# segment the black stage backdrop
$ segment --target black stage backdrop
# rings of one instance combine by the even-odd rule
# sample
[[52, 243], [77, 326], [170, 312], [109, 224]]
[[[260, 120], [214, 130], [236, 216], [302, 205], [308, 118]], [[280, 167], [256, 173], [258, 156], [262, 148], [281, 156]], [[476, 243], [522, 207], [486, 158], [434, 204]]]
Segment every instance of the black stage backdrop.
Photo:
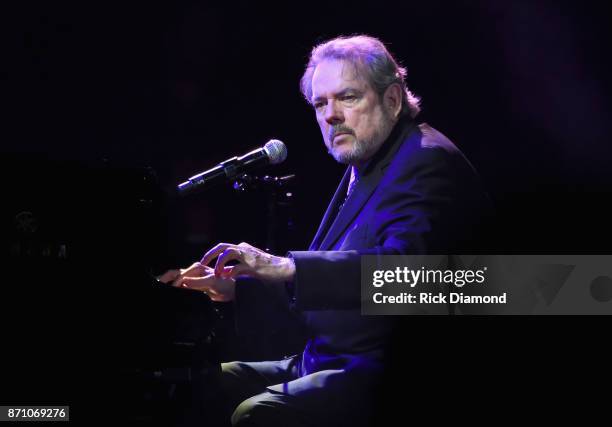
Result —
[[[115, 304], [137, 317], [147, 309], [136, 303], [138, 285], [131, 285], [129, 264], [155, 272], [192, 263], [213, 243], [247, 241], [261, 247], [266, 245], [266, 199], [260, 194], [238, 194], [227, 185], [181, 201], [171, 193], [178, 182], [229, 157], [242, 154], [276, 137], [287, 143], [288, 161], [266, 173], [295, 175], [291, 216], [293, 227], [278, 240], [277, 251], [306, 248], [344, 169], [326, 154], [312, 110], [300, 97], [298, 82], [312, 45], [335, 36], [364, 33], [380, 37], [408, 70], [408, 86], [422, 98], [422, 119], [449, 136], [469, 157], [482, 176], [497, 207], [499, 221], [490, 253], [610, 253], [611, 130], [609, 19], [602, 1], [429, 1], [383, 2], [292, 3], [164, 1], [160, 2], [22, 2], [3, 6], [0, 14], [3, 212], [3, 260], [8, 260], [3, 281], [4, 373], [15, 380], [5, 382], [2, 398], [28, 403], [40, 389], [40, 401], [70, 401], [78, 391], [58, 385], [67, 377], [98, 378], [120, 363], [123, 346], [99, 338], [107, 326], [116, 333]], [[47, 239], [27, 254], [16, 226], [15, 214], [40, 210]], [[575, 328], [545, 324], [528, 335], [563, 347], [581, 334]], [[508, 324], [494, 337], [503, 353], [521, 348], [518, 338], [535, 328], [522, 320], [518, 334]], [[43, 255], [45, 243], [56, 259], [63, 243], [74, 242], [79, 267], [58, 266]], [[148, 209], [126, 207], [134, 194], [153, 203]], [[485, 325], [470, 323], [477, 337], [485, 333]], [[241, 353], [228, 343], [227, 358]], [[153, 187], [143, 190], [138, 182], [148, 179]], [[49, 275], [49, 268], [60, 269], [59, 275]]]

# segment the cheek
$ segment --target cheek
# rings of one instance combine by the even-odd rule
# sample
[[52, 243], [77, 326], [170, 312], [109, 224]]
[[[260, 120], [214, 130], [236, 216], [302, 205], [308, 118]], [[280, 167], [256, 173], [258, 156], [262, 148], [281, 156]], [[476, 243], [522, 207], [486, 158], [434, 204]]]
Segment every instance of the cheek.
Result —
[[327, 129], [329, 125], [325, 119], [321, 118], [317, 118], [317, 121], [319, 126], [321, 130], [323, 130]]
[[324, 121], [318, 120], [318, 124], [323, 138], [325, 144], [328, 145], [328, 140], [327, 142], [328, 136], [328, 132], [327, 123]]
[[359, 113], [355, 112], [355, 113], [351, 115], [349, 119], [348, 118], [347, 123], [361, 138], [366, 133], [369, 128], [369, 118], [367, 114]]
[[325, 120], [324, 120], [319, 116], [317, 114], [316, 119], [318, 124], [321, 130], [323, 130], [325, 125]]
[[364, 136], [370, 137], [374, 134], [376, 129], [379, 127], [382, 122], [382, 117], [379, 111], [374, 110], [367, 113], [368, 114], [363, 114], [360, 121], [360, 126]]

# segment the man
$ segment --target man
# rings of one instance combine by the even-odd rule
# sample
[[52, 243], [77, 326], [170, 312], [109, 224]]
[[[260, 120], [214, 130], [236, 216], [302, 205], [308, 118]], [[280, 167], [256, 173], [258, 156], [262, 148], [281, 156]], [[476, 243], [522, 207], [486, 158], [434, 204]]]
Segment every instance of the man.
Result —
[[[467, 249], [466, 244], [480, 218], [477, 214], [486, 201], [476, 175], [467, 160], [447, 138], [427, 125], [417, 125], [414, 119], [419, 111], [419, 100], [405, 87], [406, 70], [400, 67], [379, 40], [366, 36], [336, 38], [314, 48], [301, 83], [302, 93], [314, 108], [327, 150], [339, 162], [349, 166], [326, 212], [308, 251], [292, 251], [285, 257], [274, 256], [245, 243], [237, 244], [221, 243], [207, 252], [200, 261], [174, 278], [173, 285], [205, 291], [214, 300], [248, 304], [248, 277], [263, 282], [271, 298], [278, 298], [301, 316], [311, 335], [303, 353], [281, 361], [248, 363], [236, 362], [223, 364], [223, 384], [233, 404], [233, 425], [346, 425], [366, 424], [372, 408], [373, 394], [383, 372], [386, 344], [393, 329], [388, 316], [361, 316], [360, 311], [360, 256], [370, 254], [450, 253]], [[217, 257], [214, 269], [207, 265]]]

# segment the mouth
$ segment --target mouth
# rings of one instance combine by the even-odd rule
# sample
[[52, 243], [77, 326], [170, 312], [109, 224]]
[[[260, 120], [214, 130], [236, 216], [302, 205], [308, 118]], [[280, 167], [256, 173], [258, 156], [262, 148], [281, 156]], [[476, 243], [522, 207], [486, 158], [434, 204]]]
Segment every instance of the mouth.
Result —
[[333, 136], [332, 141], [332, 142], [336, 143], [334, 142], [339, 138], [343, 137], [344, 136], [351, 135], [350, 133], [344, 132], [342, 133], [338, 133]]

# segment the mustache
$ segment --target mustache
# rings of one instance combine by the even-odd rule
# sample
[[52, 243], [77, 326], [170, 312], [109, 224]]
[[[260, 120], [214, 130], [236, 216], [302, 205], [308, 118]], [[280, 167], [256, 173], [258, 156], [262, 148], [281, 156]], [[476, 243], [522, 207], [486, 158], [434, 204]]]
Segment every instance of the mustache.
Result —
[[354, 131], [350, 128], [342, 124], [338, 124], [340, 125], [334, 125], [330, 130], [329, 140], [332, 141], [337, 134], [343, 133], [347, 133], [353, 135], [354, 135]]

